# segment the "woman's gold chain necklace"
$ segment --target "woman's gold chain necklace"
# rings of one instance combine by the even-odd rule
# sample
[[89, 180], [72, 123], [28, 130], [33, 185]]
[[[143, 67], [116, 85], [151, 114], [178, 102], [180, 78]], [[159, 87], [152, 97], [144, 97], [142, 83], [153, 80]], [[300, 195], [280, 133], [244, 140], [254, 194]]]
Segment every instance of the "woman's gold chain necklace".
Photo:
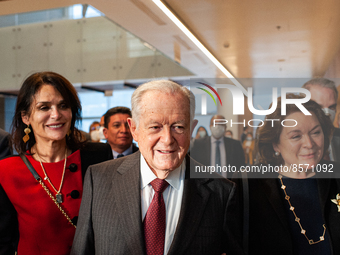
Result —
[[280, 179], [281, 185], [281, 189], [283, 190], [285, 194], [285, 198], [289, 204], [290, 208], [289, 208], [292, 212], [294, 214], [295, 220], [298, 224], [301, 230], [301, 234], [303, 234], [307, 240], [310, 245], [319, 243], [320, 242], [324, 241], [325, 238], [324, 237], [326, 232], [326, 228], [325, 224], [323, 224], [323, 228], [324, 228], [323, 234], [318, 241], [313, 241], [313, 240], [308, 238], [306, 234], [306, 231], [302, 226], [300, 222], [300, 218], [298, 218], [295, 212], [295, 208], [292, 205], [290, 201], [290, 197], [288, 196], [286, 191], [286, 187], [283, 183], [282, 179], [282, 175], [279, 175], [278, 178]]
[[65, 150], [65, 160], [64, 164], [62, 177], [61, 180], [58, 191], [52, 183], [49, 177], [48, 177], [44, 167], [42, 163], [41, 158], [38, 152], [39, 151], [36, 151], [39, 159], [39, 161], [45, 176], [44, 179], [45, 180], [47, 180], [55, 191], [56, 193], [56, 202], [58, 203], [62, 203], [63, 201], [63, 197], [61, 191], [61, 190], [63, 183], [65, 174], [67, 159], [67, 147]]

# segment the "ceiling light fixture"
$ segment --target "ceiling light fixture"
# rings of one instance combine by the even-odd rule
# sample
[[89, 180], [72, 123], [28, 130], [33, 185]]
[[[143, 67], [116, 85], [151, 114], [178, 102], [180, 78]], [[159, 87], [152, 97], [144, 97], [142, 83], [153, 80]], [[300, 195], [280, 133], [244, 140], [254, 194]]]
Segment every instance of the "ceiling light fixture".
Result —
[[223, 66], [209, 50], [200, 42], [197, 38], [176, 16], [161, 0], [153, 0], [154, 3], [175, 23], [177, 27], [181, 29], [184, 34], [206, 55], [220, 71], [224, 73], [236, 86], [240, 88], [245, 95], [247, 95], [247, 91], [246, 90], [227, 69]]

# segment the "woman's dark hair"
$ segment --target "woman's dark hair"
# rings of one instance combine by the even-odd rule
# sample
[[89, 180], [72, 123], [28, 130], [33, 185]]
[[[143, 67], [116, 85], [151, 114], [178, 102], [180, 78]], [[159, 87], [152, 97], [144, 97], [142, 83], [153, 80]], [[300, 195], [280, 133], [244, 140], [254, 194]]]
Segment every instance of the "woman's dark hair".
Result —
[[72, 84], [64, 77], [54, 72], [39, 72], [31, 75], [24, 81], [20, 89], [17, 99], [15, 114], [12, 123], [12, 142], [14, 147], [18, 153], [24, 153], [28, 150], [30, 151], [33, 145], [36, 143], [33, 129], [29, 135], [29, 139], [26, 144], [22, 139], [25, 134], [24, 130], [27, 126], [22, 120], [22, 113], [30, 115], [32, 111], [32, 105], [35, 96], [39, 91], [43, 85], [51, 85], [61, 94], [67, 105], [71, 108], [72, 116], [70, 131], [66, 141], [67, 146], [73, 151], [79, 149], [82, 144], [82, 136], [79, 130], [75, 128], [75, 124], [81, 122], [81, 104], [76, 91]]
[[[279, 144], [280, 135], [282, 131], [282, 127], [281, 122], [290, 114], [300, 111], [300, 109], [294, 104], [286, 104], [286, 115], [282, 116], [281, 113], [281, 98], [279, 96], [276, 110], [271, 114], [266, 117], [266, 119], [271, 120], [275, 119], [275, 121], [264, 121], [264, 125], [259, 128], [257, 143], [256, 147], [257, 146], [260, 158], [260, 162], [262, 163], [275, 165], [284, 164], [284, 161], [281, 155], [275, 157], [275, 152], [272, 144]], [[324, 154], [329, 147], [330, 142], [330, 138], [333, 132], [334, 128], [332, 123], [329, 117], [325, 115], [321, 107], [313, 100], [309, 100], [308, 102], [302, 104], [310, 113], [317, 117], [322, 129], [324, 136]], [[302, 96], [291, 94], [287, 94], [287, 98], [294, 99], [303, 98]]]

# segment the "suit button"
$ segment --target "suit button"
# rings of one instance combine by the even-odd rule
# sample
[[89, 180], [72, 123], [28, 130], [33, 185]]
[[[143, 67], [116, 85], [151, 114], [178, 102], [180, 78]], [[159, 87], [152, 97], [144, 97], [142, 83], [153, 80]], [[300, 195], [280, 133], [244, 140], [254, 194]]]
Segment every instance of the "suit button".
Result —
[[79, 216], [76, 216], [71, 219], [71, 220], [74, 225], [77, 225], [78, 217]]
[[73, 199], [75, 199], [79, 198], [80, 194], [79, 191], [75, 190], [73, 190], [70, 194]]
[[70, 167], [68, 167], [71, 172], [73, 172], [77, 171], [78, 166], [74, 163], [73, 163], [68, 166]]

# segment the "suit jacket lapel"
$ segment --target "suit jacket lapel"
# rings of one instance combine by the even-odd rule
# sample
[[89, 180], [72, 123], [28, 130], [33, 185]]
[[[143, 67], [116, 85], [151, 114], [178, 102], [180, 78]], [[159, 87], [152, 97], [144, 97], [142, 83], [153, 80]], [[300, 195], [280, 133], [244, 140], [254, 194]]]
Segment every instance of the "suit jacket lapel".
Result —
[[202, 186], [208, 179], [195, 179], [197, 180], [190, 179], [190, 167], [194, 169], [194, 163], [190, 161], [190, 157], [186, 156], [186, 171], [181, 209], [180, 215], [177, 226], [173, 241], [170, 248], [168, 255], [184, 254], [186, 249], [190, 243], [196, 232], [202, 217], [205, 208], [209, 198], [210, 194], [209, 190]]
[[[145, 252], [141, 211], [140, 178], [140, 153], [138, 152], [127, 157], [125, 161], [117, 170], [118, 174], [112, 186], [114, 197], [113, 197], [120, 209], [117, 216], [126, 230], [121, 234], [126, 238], [126, 243], [131, 243], [130, 247], [135, 247], [131, 254], [144, 254]], [[124, 190], [128, 190], [128, 192], [121, 192]]]

